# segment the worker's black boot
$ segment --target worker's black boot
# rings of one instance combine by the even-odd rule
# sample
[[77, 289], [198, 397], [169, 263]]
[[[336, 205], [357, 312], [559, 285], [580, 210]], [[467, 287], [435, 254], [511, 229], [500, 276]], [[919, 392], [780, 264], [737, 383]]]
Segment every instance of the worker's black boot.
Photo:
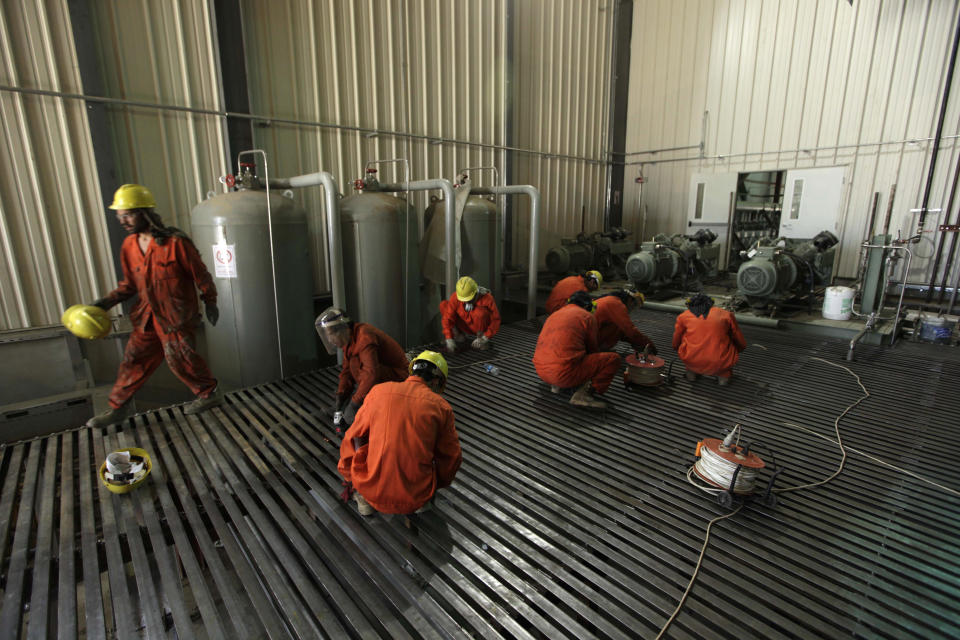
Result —
[[223, 396], [218, 387], [207, 397], [203, 399], [199, 397], [187, 404], [184, 408], [184, 413], [188, 415], [195, 414], [220, 405], [223, 403]]
[[133, 402], [129, 401], [119, 408], [115, 409], [111, 407], [110, 409], [93, 417], [86, 422], [86, 427], [102, 427], [121, 422], [134, 414]]

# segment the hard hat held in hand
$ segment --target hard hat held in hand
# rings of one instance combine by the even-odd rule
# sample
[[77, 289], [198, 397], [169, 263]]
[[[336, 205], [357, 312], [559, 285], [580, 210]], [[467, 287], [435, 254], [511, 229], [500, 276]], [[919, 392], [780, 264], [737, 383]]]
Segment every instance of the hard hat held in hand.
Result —
[[77, 337], [84, 339], [99, 339], [108, 335], [112, 326], [107, 311], [97, 306], [77, 304], [70, 307], [63, 313], [61, 320], [64, 326]]
[[116, 450], [110, 453], [100, 467], [99, 474], [101, 480], [108, 490], [114, 493], [128, 493], [140, 485], [152, 471], [152, 462], [148, 453], [143, 448], [131, 447]]
[[115, 191], [113, 203], [108, 207], [113, 210], [130, 210], [142, 208], [151, 208], [156, 207], [156, 202], [154, 197], [150, 190], [143, 186], [138, 184], [124, 184]]
[[468, 276], [463, 276], [456, 282], [456, 295], [459, 301], [464, 302], [472, 300], [476, 295], [478, 291], [478, 285], [474, 279]]

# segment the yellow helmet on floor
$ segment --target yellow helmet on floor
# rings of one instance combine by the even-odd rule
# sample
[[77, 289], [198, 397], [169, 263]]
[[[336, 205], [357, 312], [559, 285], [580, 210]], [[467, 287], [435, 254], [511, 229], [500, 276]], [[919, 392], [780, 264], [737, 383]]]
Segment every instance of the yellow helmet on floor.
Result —
[[115, 210], [129, 210], [143, 208], [151, 208], [156, 207], [156, 202], [154, 197], [150, 190], [143, 186], [138, 184], [124, 184], [116, 190], [113, 202], [109, 208]]
[[106, 311], [100, 307], [95, 306], [78, 304], [70, 307], [63, 313], [61, 320], [64, 326], [77, 337], [84, 339], [98, 339], [107, 336], [111, 329], [111, 322]]
[[429, 350], [425, 350], [410, 362], [409, 369], [410, 374], [414, 374], [415, 364], [419, 361], [425, 361], [434, 365], [443, 375], [445, 380], [448, 376], [448, 365], [444, 357], [439, 353]]
[[459, 301], [463, 302], [467, 302], [473, 299], [477, 293], [479, 288], [475, 280], [468, 276], [463, 276], [456, 282], [456, 295]]
[[109, 491], [120, 494], [129, 492], [140, 486], [152, 470], [152, 462], [149, 455], [143, 448], [130, 447], [117, 450], [109, 454], [99, 469], [99, 478]]
[[603, 283], [603, 279], [602, 275], [599, 271], [595, 270], [587, 271], [585, 275], [588, 277], [592, 277], [596, 282], [598, 286]]

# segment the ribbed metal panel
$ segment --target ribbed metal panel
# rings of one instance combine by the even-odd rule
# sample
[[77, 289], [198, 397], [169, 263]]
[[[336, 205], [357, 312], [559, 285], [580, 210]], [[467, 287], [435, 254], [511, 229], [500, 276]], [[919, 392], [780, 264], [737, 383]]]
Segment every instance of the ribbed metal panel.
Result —
[[[504, 145], [505, 59], [504, 0], [482, 0], [467, 3], [424, 0], [395, 3], [288, 0], [266, 3], [250, 0], [242, 3], [252, 112], [330, 126], [260, 122], [254, 127], [254, 140], [270, 155], [272, 176], [288, 176], [324, 170], [334, 173], [344, 194], [350, 195], [353, 180], [362, 176], [367, 161], [403, 158], [409, 161], [411, 181], [439, 177], [454, 180], [459, 168], [503, 165], [503, 150], [440, 141], [457, 140], [478, 145]], [[326, 214], [320, 189], [298, 191], [296, 197], [311, 214], [316, 291], [328, 291], [324, 235]], [[405, 176], [400, 164], [381, 166], [380, 181], [402, 182]], [[432, 193], [409, 194], [417, 210], [422, 213]], [[474, 175], [475, 183], [492, 185], [492, 173]], [[415, 139], [386, 132], [429, 137]]]
[[[657, 0], [635, 4], [628, 152], [691, 146], [682, 150], [630, 156], [628, 162], [644, 162], [643, 200], [647, 211], [646, 235], [683, 230], [692, 173], [720, 173], [844, 165], [847, 173], [841, 212], [842, 248], [839, 275], [854, 276], [858, 246], [865, 232], [873, 192], [881, 192], [881, 211], [885, 210], [891, 185], [898, 184], [892, 228], [908, 237], [916, 227], [916, 215], [909, 210], [920, 206], [938, 114], [952, 38], [959, 15], [956, 2], [922, 1], [867, 2], [730, 0], [712, 3]], [[958, 155], [955, 137], [942, 142], [929, 208], [945, 208]], [[930, 268], [939, 214], [930, 214], [912, 275], [920, 279]], [[639, 187], [629, 179], [638, 175], [638, 166], [628, 167], [625, 218], [640, 228]], [[943, 134], [954, 136], [960, 131], [960, 89], [955, 81]], [[705, 158], [697, 159], [705, 110], [708, 114]]]
[[[95, 2], [91, 6], [107, 97], [205, 109], [222, 109], [209, 2], [186, 0], [158, 3], [145, 0]], [[126, 107], [110, 107], [108, 111], [120, 183], [133, 182], [145, 184], [153, 191], [165, 223], [190, 230], [189, 211], [212, 190], [221, 190], [217, 178], [227, 173], [224, 140], [224, 121], [216, 116]]]
[[[536, 185], [542, 195], [540, 262], [562, 236], [572, 236], [584, 229], [589, 232], [603, 230], [603, 217], [606, 200], [610, 63], [613, 32], [613, 3], [596, 0], [559, 0], [546, 2], [521, 2], [516, 4], [514, 103], [516, 144], [520, 147], [534, 149], [557, 157], [518, 154], [516, 165], [516, 183]], [[524, 214], [515, 219], [515, 259], [520, 263], [528, 241], [528, 223]], [[519, 203], [521, 213], [528, 211], [528, 203]]]
[[[451, 488], [442, 491], [434, 510], [405, 524], [403, 517], [362, 517], [339, 501], [338, 439], [321, 412], [337, 388], [333, 368], [229, 394], [225, 405], [196, 417], [175, 406], [134, 417], [118, 428], [78, 430], [0, 448], [0, 636], [77, 638], [180, 637], [241, 638], [329, 637], [652, 638], [673, 610], [696, 564], [708, 520], [726, 511], [684, 479], [696, 442], [741, 422], [747, 440], [767, 443], [784, 469], [777, 486], [792, 486], [829, 477], [841, 459], [834, 437], [833, 418], [862, 394], [850, 373], [812, 358], [843, 362], [846, 342], [744, 326], [748, 343], [730, 387], [720, 388], [711, 379], [630, 393], [617, 380], [608, 393], [613, 408], [603, 412], [574, 409], [539, 383], [530, 361], [537, 335], [535, 326], [505, 326], [490, 353], [453, 356], [446, 396], [454, 409], [465, 462]], [[818, 489], [781, 494], [775, 507], [749, 506], [715, 526], [697, 583], [666, 638], [954, 638], [960, 635], [956, 530], [960, 523], [960, 475], [944, 445], [955, 432], [955, 414], [944, 400], [960, 382], [960, 364], [953, 352], [902, 342], [895, 349], [859, 346], [853, 368], [872, 394], [839, 423], [849, 456], [842, 475]], [[116, 496], [100, 486], [95, 472], [107, 452], [119, 446], [143, 446], [156, 464], [150, 478], [130, 495]], [[633, 317], [669, 357], [673, 315], [640, 311]], [[499, 376], [489, 375], [478, 362], [499, 357]], [[913, 391], [904, 395], [905, 374]]]
[[[57, 323], [65, 306], [91, 299], [114, 280], [111, 256], [105, 229], [85, 110], [80, 102], [2, 92], [0, 96], [0, 141], [5, 159], [4, 171], [0, 173], [0, 331]], [[0, 14], [0, 84], [75, 92], [81, 89], [66, 2], [6, 2]]]

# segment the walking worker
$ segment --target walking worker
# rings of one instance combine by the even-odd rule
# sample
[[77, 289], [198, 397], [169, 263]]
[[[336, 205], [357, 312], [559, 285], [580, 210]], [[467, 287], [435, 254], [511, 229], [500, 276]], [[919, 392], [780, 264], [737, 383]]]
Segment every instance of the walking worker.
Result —
[[208, 322], [214, 327], [219, 317], [216, 287], [192, 240], [180, 229], [165, 226], [155, 210], [156, 204], [153, 194], [145, 187], [137, 184], [124, 184], [116, 190], [110, 209], [115, 210], [117, 220], [128, 234], [120, 248], [123, 279], [113, 291], [92, 304], [106, 310], [136, 295], [139, 299], [130, 314], [133, 331], [127, 343], [116, 381], [109, 397], [110, 409], [88, 420], [88, 427], [104, 426], [122, 421], [133, 413], [131, 399], [165, 358], [172, 372], [198, 397], [185, 406], [184, 413], [193, 414], [223, 403], [217, 381], [195, 348], [194, 334], [201, 321], [196, 289], [200, 289]]
[[693, 381], [700, 375], [716, 376], [720, 385], [728, 384], [732, 374], [732, 369], [738, 360], [739, 352], [746, 348], [746, 342], [739, 328], [733, 313], [713, 306], [713, 299], [701, 293], [688, 300], [688, 309], [678, 316], [673, 337], [673, 347], [685, 365], [687, 379]]
[[547, 318], [538, 338], [533, 359], [536, 371], [543, 381], [551, 385], [551, 391], [558, 393], [561, 388], [579, 387], [572, 395], [570, 403], [577, 406], [604, 408], [606, 403], [594, 395], [604, 394], [621, 366], [621, 358], [617, 353], [600, 352], [597, 341], [598, 329], [597, 320], [593, 314], [594, 302], [586, 292], [576, 292], [565, 306]]
[[656, 355], [657, 351], [653, 342], [634, 325], [629, 314], [644, 302], [643, 294], [622, 289], [596, 298], [595, 316], [598, 324], [598, 346], [601, 351], [612, 351], [617, 342], [623, 340], [629, 342], [635, 351], [641, 351], [649, 345], [648, 353]]
[[602, 283], [603, 279], [599, 271], [591, 270], [583, 274], [571, 276], [560, 280], [553, 288], [546, 302], [545, 307], [548, 315], [553, 313], [565, 305], [571, 296], [578, 291], [591, 292], [597, 290]]
[[447, 300], [441, 301], [439, 306], [446, 350], [451, 353], [455, 353], [458, 345], [473, 337], [470, 347], [474, 349], [485, 350], [489, 348], [489, 340], [499, 331], [501, 320], [494, 296], [485, 288], [479, 287], [475, 280], [467, 275], [457, 280], [455, 293]]
[[401, 381], [407, 378], [408, 362], [404, 349], [389, 335], [370, 324], [352, 321], [341, 308], [329, 307], [316, 319], [315, 328], [329, 354], [335, 354], [338, 348], [343, 350], [343, 362], [334, 403], [326, 412], [331, 415], [341, 411], [343, 420], [349, 426], [374, 385], [390, 381]]
[[376, 511], [392, 514], [409, 514], [426, 511], [437, 490], [451, 485], [461, 464], [462, 456], [452, 408], [442, 396], [448, 375], [448, 365], [441, 354], [425, 350], [410, 363], [408, 376], [405, 381], [379, 384], [371, 391], [341, 443], [338, 470], [343, 477], [346, 488], [342, 496], [346, 501], [352, 492], [361, 515], [371, 515]]

